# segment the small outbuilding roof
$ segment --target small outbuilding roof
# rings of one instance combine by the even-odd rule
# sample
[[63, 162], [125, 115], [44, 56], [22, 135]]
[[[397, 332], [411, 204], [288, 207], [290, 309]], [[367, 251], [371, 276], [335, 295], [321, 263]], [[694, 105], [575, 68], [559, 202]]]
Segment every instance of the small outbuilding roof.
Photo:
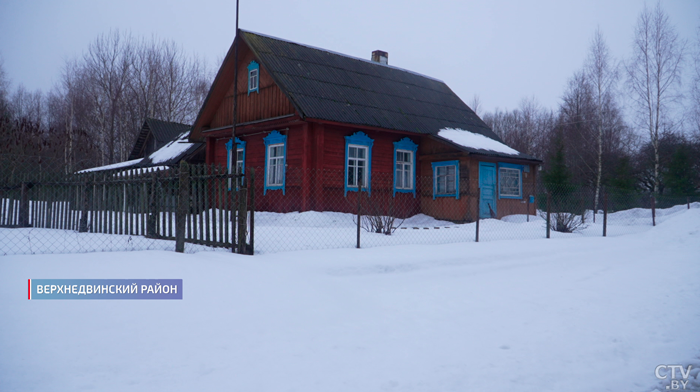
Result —
[[155, 150], [159, 149], [184, 132], [189, 130], [191, 127], [190, 125], [173, 122], [164, 121], [151, 118], [146, 118], [140, 131], [133, 148], [127, 160], [132, 160], [144, 157], [144, 153], [146, 142], [152, 137], [155, 141]]

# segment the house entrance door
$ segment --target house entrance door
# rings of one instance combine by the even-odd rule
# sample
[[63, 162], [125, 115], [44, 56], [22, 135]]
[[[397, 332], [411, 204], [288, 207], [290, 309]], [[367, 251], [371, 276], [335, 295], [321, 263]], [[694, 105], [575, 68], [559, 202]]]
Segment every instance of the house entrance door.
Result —
[[497, 208], [496, 203], [496, 165], [492, 163], [479, 162], [479, 185], [480, 189], [479, 212], [479, 218], [488, 218], [495, 217]]

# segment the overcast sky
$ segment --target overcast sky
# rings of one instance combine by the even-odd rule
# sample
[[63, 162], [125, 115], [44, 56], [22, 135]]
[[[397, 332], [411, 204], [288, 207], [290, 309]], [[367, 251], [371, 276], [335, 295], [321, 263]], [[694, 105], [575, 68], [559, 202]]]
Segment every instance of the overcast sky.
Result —
[[[555, 108], [568, 78], [583, 65], [596, 26], [600, 26], [614, 56], [621, 58], [629, 56], [635, 22], [644, 5], [642, 0], [584, 0], [394, 1], [370, 0], [338, 1], [304, 0], [241, 0], [240, 23], [241, 28], [358, 57], [369, 58], [373, 50], [380, 49], [389, 52], [389, 64], [441, 79], [468, 104], [477, 93], [485, 110], [515, 108], [523, 97], [535, 96], [544, 106]], [[122, 0], [116, 1], [86, 0], [0, 0], [0, 55], [14, 88], [20, 83], [29, 89], [47, 91], [57, 82], [65, 60], [81, 55], [95, 37], [112, 29], [130, 31], [133, 35], [171, 39], [182, 45], [185, 50], [202, 56], [212, 68], [217, 69], [235, 34], [235, 1]], [[693, 40], [700, 23], [700, 0], [662, 0], [662, 4], [681, 37]]]

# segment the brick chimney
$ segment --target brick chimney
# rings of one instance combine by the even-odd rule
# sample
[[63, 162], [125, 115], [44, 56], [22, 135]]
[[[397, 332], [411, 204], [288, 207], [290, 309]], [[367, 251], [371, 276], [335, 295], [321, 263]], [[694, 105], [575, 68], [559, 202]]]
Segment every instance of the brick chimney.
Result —
[[388, 53], [384, 51], [378, 50], [372, 51], [372, 55], [371, 59], [373, 62], [377, 62], [381, 64], [388, 65]]

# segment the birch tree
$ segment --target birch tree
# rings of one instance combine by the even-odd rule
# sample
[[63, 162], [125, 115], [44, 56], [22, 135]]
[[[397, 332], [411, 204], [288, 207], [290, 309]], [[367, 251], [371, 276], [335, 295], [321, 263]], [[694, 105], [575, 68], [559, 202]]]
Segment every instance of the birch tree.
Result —
[[615, 94], [615, 89], [618, 78], [618, 68], [610, 54], [608, 47], [604, 39], [599, 26], [595, 33], [589, 50], [589, 54], [585, 68], [588, 81], [591, 85], [593, 96], [593, 104], [595, 108], [594, 124], [597, 141], [595, 191], [594, 202], [594, 211], [598, 211], [601, 184], [603, 172], [603, 151], [604, 129], [609, 126], [607, 121], [609, 112], [608, 107], [614, 104]]
[[697, 30], [694, 46], [694, 50], [690, 75], [691, 84], [690, 93], [690, 102], [689, 109], [690, 125], [691, 131], [698, 143], [700, 143], [700, 25]]
[[635, 108], [638, 126], [647, 132], [654, 152], [653, 193], [659, 193], [659, 141], [664, 122], [670, 119], [674, 104], [678, 101], [679, 97], [677, 88], [680, 82], [681, 67], [685, 51], [685, 42], [679, 38], [667, 15], [663, 10], [658, 2], [653, 10], [645, 8], [638, 18], [634, 36], [632, 56], [626, 64], [627, 81]]

